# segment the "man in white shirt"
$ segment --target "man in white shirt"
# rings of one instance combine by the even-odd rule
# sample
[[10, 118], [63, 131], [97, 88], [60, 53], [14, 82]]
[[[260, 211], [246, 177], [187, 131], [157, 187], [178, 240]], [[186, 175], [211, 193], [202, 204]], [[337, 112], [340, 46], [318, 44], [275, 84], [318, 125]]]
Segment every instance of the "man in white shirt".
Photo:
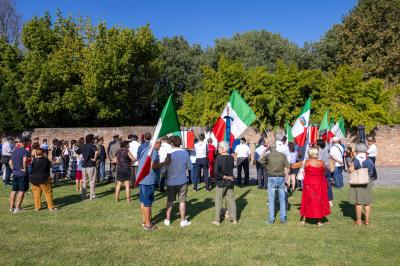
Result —
[[335, 162], [335, 169], [333, 174], [335, 185], [334, 183], [335, 188], [341, 189], [344, 186], [343, 181], [343, 174], [342, 176], [344, 161], [343, 163], [343, 158], [344, 150], [337, 137], [333, 137], [332, 140], [333, 143], [330, 149], [330, 159], [334, 160]]
[[290, 151], [288, 146], [286, 142], [287, 139], [286, 136], [285, 136], [281, 134], [276, 134], [275, 138], [276, 140], [276, 151], [284, 153], [287, 157], [287, 158], [290, 163]]
[[[136, 135], [132, 135], [131, 139], [130, 137], [131, 142], [129, 144], [129, 150], [132, 155], [136, 158], [137, 158], [137, 152], [140, 145], [140, 144], [138, 141], [138, 136]], [[133, 169], [132, 174], [133, 176], [132, 179], [134, 185], [136, 177], [138, 165], [138, 160], [136, 160], [133, 165]]]
[[11, 185], [10, 181], [10, 177], [12, 172], [9, 162], [10, 162], [11, 155], [13, 151], [13, 144], [12, 146], [13, 141], [14, 141], [12, 137], [7, 137], [7, 138], [6, 142], [2, 145], [2, 152], [1, 159], [1, 163], [5, 165], [5, 169], [3, 172], [3, 181], [6, 186], [9, 185]]
[[259, 163], [259, 160], [264, 154], [265, 153], [269, 152], [265, 144], [265, 141], [262, 141], [260, 145], [256, 148], [254, 155], [254, 161], [256, 165], [257, 173], [258, 189], [263, 189], [266, 187], [267, 181], [266, 183], [267, 174], [264, 167]]
[[373, 171], [372, 179], [375, 180], [377, 179], [377, 173], [375, 165], [376, 161], [377, 152], [377, 147], [375, 141], [373, 139], [369, 139], [368, 142], [368, 148], [367, 152], [368, 158], [370, 158], [374, 164]]
[[245, 176], [244, 181], [244, 185], [247, 185], [249, 181], [249, 163], [251, 160], [251, 154], [250, 149], [246, 142], [246, 139], [242, 136], [240, 144], [236, 146], [234, 153], [237, 167], [237, 184], [241, 185], [242, 173], [242, 168], [244, 171]]
[[208, 155], [207, 143], [204, 142], [205, 138], [205, 134], [204, 133], [200, 133], [198, 137], [199, 141], [195, 144], [196, 160], [196, 177], [193, 181], [194, 190], [196, 190], [197, 192], [198, 183], [201, 182], [201, 176], [203, 170], [204, 181], [206, 187], [206, 191], [210, 191], [209, 171], [208, 166], [208, 162], [207, 153]]
[[[158, 151], [160, 163], [163, 163], [167, 157], [167, 154], [171, 152], [172, 148], [172, 147], [169, 142], [169, 138], [166, 136], [162, 138], [161, 139], [161, 145], [159, 150]], [[167, 174], [167, 167], [165, 166], [164, 165], [161, 169], [161, 176], [159, 184], [160, 188], [160, 192], [164, 192], [165, 185], [165, 181]]]

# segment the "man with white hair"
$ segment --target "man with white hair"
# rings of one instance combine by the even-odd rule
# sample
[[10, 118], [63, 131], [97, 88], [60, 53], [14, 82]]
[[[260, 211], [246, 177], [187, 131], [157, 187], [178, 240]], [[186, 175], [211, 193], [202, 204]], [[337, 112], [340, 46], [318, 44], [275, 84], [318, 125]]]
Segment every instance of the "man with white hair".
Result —
[[216, 188], [215, 211], [215, 218], [212, 223], [216, 225], [219, 225], [221, 221], [220, 220], [223, 198], [225, 197], [227, 204], [228, 212], [231, 219], [234, 224], [238, 223], [237, 222], [236, 209], [236, 204], [234, 194], [234, 175], [233, 177], [234, 160], [232, 156], [228, 154], [230, 147], [227, 142], [220, 142], [218, 145], [218, 155], [215, 160], [215, 164], [214, 166], [215, 170]]
[[337, 137], [333, 137], [332, 139], [332, 143], [333, 143], [330, 149], [330, 159], [334, 161], [335, 165], [335, 169], [333, 173], [334, 180], [335, 184], [334, 183], [335, 188], [339, 189], [343, 187], [344, 186], [343, 179], [343, 173], [342, 175], [343, 169], [343, 164], [344, 166], [343, 158], [344, 150]]

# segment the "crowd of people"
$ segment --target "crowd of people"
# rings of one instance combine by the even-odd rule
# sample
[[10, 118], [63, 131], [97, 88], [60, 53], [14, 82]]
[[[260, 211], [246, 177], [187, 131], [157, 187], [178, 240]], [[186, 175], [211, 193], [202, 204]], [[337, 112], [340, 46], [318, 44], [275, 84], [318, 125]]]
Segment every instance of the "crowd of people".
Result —
[[[235, 185], [249, 185], [250, 181], [249, 169], [252, 158], [257, 170], [257, 188], [268, 190], [268, 202], [269, 216], [267, 222], [271, 224], [275, 223], [276, 203], [279, 202], [280, 223], [287, 223], [286, 211], [290, 210], [290, 196], [297, 190], [302, 191], [300, 214], [302, 224], [314, 218], [319, 226], [323, 225], [323, 220], [328, 221], [327, 217], [331, 212], [334, 197], [333, 188], [342, 189], [344, 185], [343, 178], [344, 170], [350, 173], [367, 168], [369, 182], [362, 184], [350, 184], [349, 201], [355, 205], [356, 225], [369, 224], [372, 199], [372, 181], [377, 178], [375, 166], [377, 147], [372, 139], [366, 144], [361, 142], [355, 146], [355, 154], [350, 146], [346, 147], [338, 138], [334, 137], [328, 142], [320, 138], [315, 144], [299, 147], [293, 142], [288, 142], [285, 135], [276, 134], [273, 138], [262, 136], [259, 141], [252, 156], [250, 147], [245, 138], [241, 138], [239, 144], [232, 147], [229, 143], [222, 141], [215, 146], [211, 137], [207, 141], [204, 133], [198, 133], [193, 149], [182, 149], [182, 139], [178, 136], [163, 137], [155, 142], [151, 158], [150, 172], [139, 183], [139, 195], [143, 229], [152, 231], [158, 229], [151, 221], [155, 189], [167, 194], [165, 226], [170, 226], [173, 203], [179, 200], [180, 226], [185, 227], [191, 224], [186, 218], [186, 201], [190, 183], [194, 192], [198, 191], [203, 181], [205, 191], [215, 190], [215, 216], [212, 223], [218, 226], [224, 218], [237, 225], [236, 205], [234, 189]], [[61, 180], [75, 180], [76, 190], [81, 194], [82, 200], [96, 198], [96, 182], [115, 182], [115, 202], [119, 201], [122, 184], [124, 184], [127, 202], [131, 202], [131, 192], [137, 175], [143, 166], [150, 149], [151, 133], [147, 132], [140, 137], [131, 133], [125, 141], [118, 135], [113, 136], [113, 140], [105, 147], [104, 138], [90, 134], [77, 140], [66, 141], [54, 139], [49, 146], [47, 139], [43, 139], [41, 145], [36, 137], [32, 142], [29, 136], [23, 136], [17, 142], [9, 136], [1, 146], [1, 160], [4, 184], [12, 187], [10, 195], [10, 212], [15, 213], [21, 212], [22, 203], [30, 183], [36, 212], [42, 208], [41, 199], [42, 191], [45, 196], [49, 211], [57, 211], [53, 201], [53, 186], [57, 186]], [[365, 210], [365, 220], [361, 221], [363, 205]], [[107, 176], [106, 165], [107, 159], [109, 171]], [[233, 175], [236, 166], [238, 175]], [[245, 177], [242, 184], [242, 171]], [[89, 182], [89, 195], [86, 194]], [[226, 208], [222, 207], [225, 198]]]

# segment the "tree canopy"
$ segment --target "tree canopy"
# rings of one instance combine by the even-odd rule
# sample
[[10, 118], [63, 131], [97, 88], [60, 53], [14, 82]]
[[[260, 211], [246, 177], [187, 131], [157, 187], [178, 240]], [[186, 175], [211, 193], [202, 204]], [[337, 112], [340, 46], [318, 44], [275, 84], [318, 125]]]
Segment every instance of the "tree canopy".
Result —
[[[343, 116], [347, 126], [353, 127], [363, 123], [369, 131], [378, 125], [400, 124], [400, 0], [359, 0], [356, 6], [343, 17], [343, 22], [335, 25], [317, 42], [305, 44], [303, 49], [279, 35], [263, 30], [238, 33], [232, 37], [217, 39], [214, 46], [203, 49], [199, 44], [190, 44], [182, 35], [157, 40], [148, 24], [137, 28], [110, 26], [103, 21], [93, 24], [89, 18], [63, 16], [59, 11], [53, 19], [48, 13], [41, 17], [34, 17], [23, 26], [20, 42], [14, 40], [10, 26], [19, 24], [9, 22], [5, 31], [4, 10], [0, 10], [0, 132], [18, 131], [36, 127], [150, 125], [157, 121], [162, 106], [172, 92], [175, 96], [181, 123], [187, 126], [212, 126], [227, 101], [232, 90], [237, 89], [249, 103], [265, 127], [283, 127], [286, 121], [293, 122], [307, 98], [312, 97], [312, 121], [317, 124], [326, 110], [335, 118]], [[0, 5], [9, 4], [9, 10], [18, 21], [18, 15], [11, 0], [0, 0]]]

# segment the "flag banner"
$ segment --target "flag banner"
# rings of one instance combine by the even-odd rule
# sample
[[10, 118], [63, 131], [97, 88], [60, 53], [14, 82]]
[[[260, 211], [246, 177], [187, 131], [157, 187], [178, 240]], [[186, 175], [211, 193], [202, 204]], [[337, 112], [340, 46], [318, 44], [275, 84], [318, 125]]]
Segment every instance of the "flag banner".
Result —
[[315, 146], [317, 143], [319, 129], [318, 126], [310, 126], [309, 129], [309, 145], [311, 146]]
[[333, 126], [332, 126], [331, 130], [330, 130], [332, 134], [340, 140], [341, 139], [345, 138], [346, 134], [346, 133], [344, 125], [344, 121], [342, 117], [340, 117], [337, 123]]
[[170, 95], [166, 104], [163, 109], [152, 138], [150, 142], [148, 153], [147, 153], [145, 162], [143, 165], [139, 165], [138, 174], [136, 179], [135, 186], [137, 186], [143, 179], [145, 177], [150, 173], [151, 163], [151, 154], [153, 153], [154, 147], [155, 142], [160, 138], [168, 134], [178, 132], [180, 131], [180, 127], [176, 110], [172, 95]]
[[288, 121], [286, 121], [285, 124], [285, 132], [287, 139], [288, 142], [293, 142], [294, 140], [291, 130], [291, 128]]
[[212, 132], [215, 138], [218, 142], [223, 141], [227, 141], [232, 147], [234, 140], [238, 138], [256, 118], [255, 114], [249, 106], [236, 90], [234, 90], [231, 96], [229, 101], [226, 105], [222, 113], [213, 127]]
[[295, 122], [293, 126], [291, 131], [294, 138], [294, 141], [300, 146], [304, 146], [307, 136], [307, 129], [309, 124], [311, 107], [311, 96], [306, 102], [302, 110], [300, 115]]

